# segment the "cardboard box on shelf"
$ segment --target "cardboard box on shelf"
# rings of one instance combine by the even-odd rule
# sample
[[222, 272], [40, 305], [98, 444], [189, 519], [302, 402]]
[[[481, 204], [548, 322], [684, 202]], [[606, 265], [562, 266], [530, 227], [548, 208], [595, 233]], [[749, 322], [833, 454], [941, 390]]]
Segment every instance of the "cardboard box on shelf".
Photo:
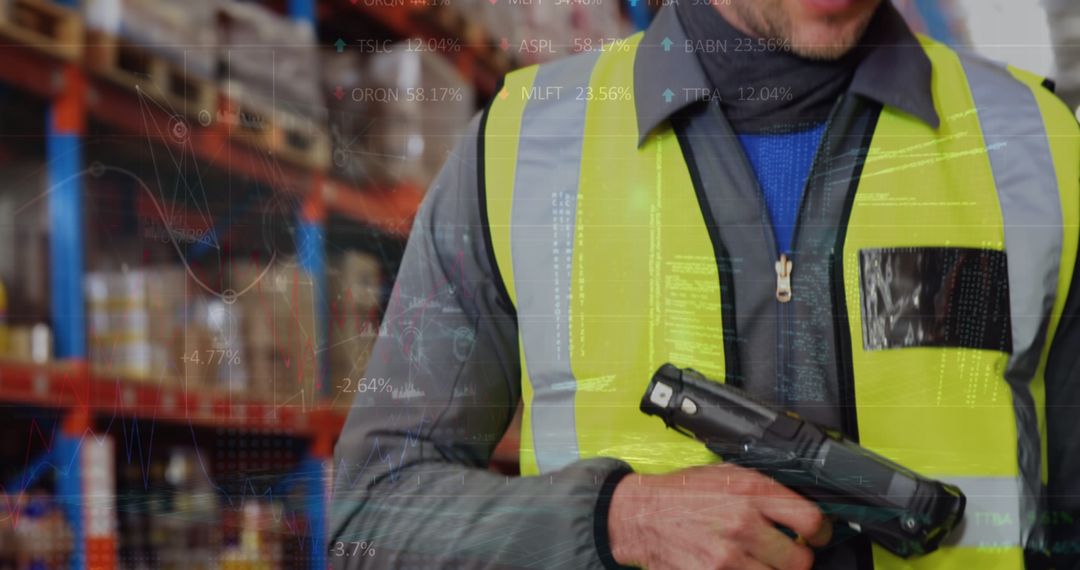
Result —
[[223, 0], [218, 3], [216, 21], [221, 49], [219, 79], [241, 83], [247, 90], [258, 93], [277, 107], [285, 109], [292, 113], [324, 121], [325, 113], [318, 90], [319, 82], [318, 40], [310, 24], [292, 20], [256, 3]]
[[0, 0], [0, 34], [5, 44], [12, 43], [27, 45], [67, 60], [77, 60], [82, 53], [81, 37], [83, 30], [83, 22], [77, 11], [55, 2], [44, 0]]
[[325, 117], [313, 118], [288, 101], [275, 98], [272, 93], [235, 80], [225, 80], [220, 83], [223, 96], [221, 118], [229, 124], [228, 133], [239, 141], [289, 161], [320, 170], [324, 169], [330, 162], [330, 139], [326, 129]]
[[311, 404], [316, 394], [319, 364], [318, 348], [320, 340], [315, 318], [316, 312], [313, 280], [307, 273], [291, 262], [278, 262], [268, 269], [264, 266], [246, 262], [234, 265], [231, 275], [235, 290], [243, 292], [235, 301], [247, 317], [242, 324], [242, 357], [246, 370], [248, 393], [251, 397], [276, 402], [288, 401], [298, 406]]
[[474, 88], [442, 55], [431, 51], [410, 49], [410, 45], [406, 42], [395, 45], [385, 53], [374, 54], [369, 60], [366, 74], [367, 84], [358, 91], [350, 94], [351, 99], [364, 103], [369, 120], [364, 155], [373, 181], [382, 185], [408, 184], [426, 188], [447, 158], [473, 114]]
[[362, 88], [366, 82], [363, 69], [364, 61], [357, 51], [345, 51], [338, 53], [332, 49], [320, 51], [321, 79], [321, 88], [328, 112], [328, 126], [332, 151], [330, 167], [335, 176], [345, 182], [361, 187], [371, 182], [369, 164], [365, 157], [365, 143], [370, 123], [368, 107], [364, 101], [354, 101], [351, 95], [353, 88]]
[[237, 393], [246, 393], [248, 386], [246, 369], [243, 364], [242, 331], [243, 313], [241, 307], [226, 303], [216, 297], [199, 296], [186, 304], [184, 321], [174, 339], [173, 357], [179, 370], [182, 370], [187, 388], [204, 388]]
[[220, 298], [201, 292], [188, 295], [188, 275], [181, 266], [160, 266], [117, 272], [90, 272], [85, 279], [91, 369], [97, 374], [121, 377], [126, 380], [151, 382], [179, 388], [246, 392], [247, 376], [243, 364], [242, 307], [226, 303]]
[[93, 37], [97, 39], [117, 38], [138, 46], [147, 52], [166, 58], [187, 73], [205, 80], [212, 79], [216, 64], [217, 42], [213, 24], [215, 0], [186, 0], [182, 3], [164, 2], [157, 0], [83, 0], [82, 5], [87, 29], [100, 35]]
[[169, 381], [173, 386], [191, 391], [215, 388], [213, 380], [216, 375], [214, 370], [217, 366], [210, 363], [212, 347], [211, 333], [204, 327], [194, 322], [190, 322], [178, 330], [174, 336], [169, 353], [172, 357], [178, 374], [167, 377]]
[[97, 373], [123, 376], [134, 380], [167, 378], [177, 369], [173, 361], [171, 344], [176, 331], [183, 326], [179, 309], [186, 300], [185, 284], [186, 276], [182, 268], [168, 267], [155, 267], [143, 269], [117, 272], [90, 272], [84, 278], [87, 309], [88, 337], [91, 367]]
[[380, 261], [372, 254], [356, 251], [346, 251], [332, 259], [328, 271], [328, 296], [332, 306], [336, 302], [345, 311], [357, 310], [357, 313], [364, 313], [378, 306], [382, 290], [382, 270]]
[[87, 23], [85, 38], [80, 42], [86, 46], [84, 60], [88, 68], [97, 74], [153, 100], [170, 112], [194, 117], [215, 115], [217, 103], [217, 91], [214, 81], [218, 50], [213, 23], [214, 0], [191, 0], [181, 3], [163, 2], [155, 0], [84, 0], [83, 10]]

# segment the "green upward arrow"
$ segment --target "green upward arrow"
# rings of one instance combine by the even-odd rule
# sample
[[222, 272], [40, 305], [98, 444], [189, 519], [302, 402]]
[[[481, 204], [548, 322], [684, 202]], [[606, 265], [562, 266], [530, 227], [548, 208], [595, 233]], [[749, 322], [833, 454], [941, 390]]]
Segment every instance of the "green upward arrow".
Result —
[[664, 98], [666, 103], [668, 103], [672, 102], [672, 99], [674, 95], [674, 93], [668, 87], [662, 94]]
[[661, 46], [662, 45], [665, 52], [669, 52], [671, 47], [674, 43], [669, 37], [665, 37], [661, 42]]
[[335, 46], [337, 53], [342, 53], [345, 46], [346, 46], [346, 42], [343, 39], [339, 38], [333, 45]]

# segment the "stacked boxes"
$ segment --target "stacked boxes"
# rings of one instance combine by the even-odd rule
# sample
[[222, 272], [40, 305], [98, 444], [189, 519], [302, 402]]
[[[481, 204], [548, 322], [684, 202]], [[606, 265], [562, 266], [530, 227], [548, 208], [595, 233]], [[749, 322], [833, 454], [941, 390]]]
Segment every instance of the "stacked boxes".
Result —
[[200, 117], [203, 122], [216, 112], [216, 89], [212, 81], [217, 60], [216, 38], [212, 24], [214, 0], [191, 0], [180, 3], [162, 2], [155, 0], [87, 0], [82, 4], [88, 27], [86, 38], [86, 65], [97, 73], [129, 88], [138, 88], [140, 92], [156, 100], [170, 112]]
[[190, 389], [194, 387], [210, 387], [225, 391], [242, 393], [247, 391], [247, 374], [244, 366], [241, 335], [243, 319], [241, 309], [218, 298], [203, 296], [195, 296], [179, 309], [184, 315], [182, 331], [173, 336], [172, 357], [182, 371], [186, 386]]
[[216, 64], [216, 38], [212, 24], [214, 12], [214, 0], [186, 0], [182, 3], [164, 2], [157, 0], [84, 0], [83, 5], [84, 14], [88, 28], [105, 36], [96, 39], [119, 38], [168, 59], [189, 73], [203, 79], [212, 79]]
[[[117, 272], [91, 272], [85, 278], [91, 368], [95, 374], [180, 387], [238, 393], [256, 399], [310, 406], [323, 390], [317, 383], [323, 361], [314, 283], [308, 274], [289, 261], [268, 266], [251, 263], [236, 264], [229, 273], [232, 292], [219, 295], [206, 294], [190, 283], [184, 268], [167, 266]], [[325, 358], [336, 374], [358, 374], [362, 371], [376, 333], [381, 282], [379, 263], [369, 255], [348, 252], [335, 263], [328, 277], [328, 301], [331, 313], [329, 354]]]
[[367, 184], [372, 176], [368, 170], [370, 161], [365, 158], [365, 144], [370, 121], [366, 113], [366, 106], [361, 102], [353, 101], [351, 94], [352, 89], [365, 84], [363, 60], [357, 50], [338, 53], [334, 50], [320, 51], [320, 61], [322, 72], [322, 90], [328, 111], [329, 132], [332, 146], [332, 161], [330, 167], [336, 177], [348, 183], [359, 186]]
[[319, 332], [316, 325], [316, 311], [313, 281], [307, 273], [292, 264], [280, 263], [268, 267], [249, 263], [235, 265], [232, 271], [233, 288], [241, 293], [234, 304], [247, 316], [242, 325], [242, 350], [248, 385], [247, 392], [251, 397], [279, 403], [287, 401], [297, 406], [310, 404], [317, 394]]
[[220, 53], [219, 79], [229, 105], [224, 111], [230, 134], [243, 142], [281, 158], [317, 169], [325, 168], [330, 160], [330, 142], [325, 127], [326, 111], [318, 92], [319, 74], [315, 32], [310, 24], [289, 20], [255, 3], [221, 1], [217, 13], [217, 24]]
[[53, 339], [50, 326], [40, 322], [31, 326], [17, 325], [9, 327], [7, 331], [7, 341], [5, 351], [0, 354], [0, 358], [16, 361], [44, 364], [52, 360]]
[[218, 39], [221, 45], [219, 79], [230, 105], [226, 113], [230, 124], [229, 133], [261, 150], [267, 151], [279, 158], [313, 168], [324, 169], [330, 160], [329, 137], [326, 133], [326, 110], [319, 92], [319, 51], [315, 47], [318, 41], [310, 24], [291, 21], [255, 3], [225, 1], [220, 3], [217, 13]]
[[91, 369], [98, 375], [117, 376], [138, 381], [154, 381], [192, 389], [211, 388], [240, 392], [246, 390], [246, 371], [243, 367], [240, 337], [242, 318], [239, 308], [213, 297], [187, 294], [188, 276], [182, 267], [164, 266], [120, 272], [95, 272], [87, 274], [85, 283]]
[[81, 37], [83, 32], [83, 22], [78, 16], [78, 12], [55, 2], [40, 0], [0, 0], [0, 35], [6, 44], [11, 42], [29, 45], [67, 60], [77, 59], [82, 53]]
[[322, 100], [317, 90], [319, 85], [317, 43], [313, 28], [308, 24], [289, 20], [256, 3], [229, 1], [222, 1], [217, 8], [217, 26], [221, 52], [220, 79], [238, 83], [252, 96], [257, 96], [276, 106], [297, 114], [318, 119], [324, 115], [321, 105], [315, 103]]
[[116, 375], [143, 380], [163, 377], [176, 373], [176, 364], [172, 359], [172, 351], [175, 335], [183, 330], [183, 322], [176, 310], [177, 305], [184, 301], [186, 276], [182, 268], [163, 267], [122, 272], [95, 272], [87, 274], [84, 281], [87, 306], [88, 336], [91, 367], [99, 374]]
[[380, 185], [406, 184], [426, 188], [441, 167], [473, 113], [474, 92], [472, 86], [461, 77], [444, 56], [428, 51], [412, 51], [407, 43], [396, 44], [387, 52], [373, 55], [368, 62], [365, 87], [350, 91], [351, 99], [369, 119], [365, 157], [373, 180]]

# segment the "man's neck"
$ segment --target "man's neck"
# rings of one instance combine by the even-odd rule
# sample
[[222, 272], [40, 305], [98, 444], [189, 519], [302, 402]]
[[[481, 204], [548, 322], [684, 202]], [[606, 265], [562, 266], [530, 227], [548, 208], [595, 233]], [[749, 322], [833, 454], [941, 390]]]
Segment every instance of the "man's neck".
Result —
[[838, 97], [846, 91], [854, 71], [867, 50], [858, 46], [846, 55], [834, 61], [807, 60], [794, 54], [781, 42], [769, 42], [743, 30], [747, 27], [731, 9], [720, 10], [705, 3], [680, 2], [677, 6], [677, 13], [712, 87], [719, 96], [726, 115], [736, 132], [779, 132], [802, 129], [825, 120]]

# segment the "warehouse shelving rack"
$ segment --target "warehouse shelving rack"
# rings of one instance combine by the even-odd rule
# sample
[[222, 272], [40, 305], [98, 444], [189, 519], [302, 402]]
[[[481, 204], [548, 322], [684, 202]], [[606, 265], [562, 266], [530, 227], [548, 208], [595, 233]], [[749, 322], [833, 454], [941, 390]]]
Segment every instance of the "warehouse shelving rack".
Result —
[[[0, 43], [0, 83], [48, 101], [44, 126], [50, 236], [51, 321], [54, 329], [56, 364], [0, 363], [0, 402], [59, 410], [62, 418], [60, 433], [47, 453], [28, 463], [16, 486], [25, 490], [48, 464], [65, 467], [55, 471], [57, 492], [75, 540], [72, 568], [116, 568], [118, 551], [115, 522], [101, 519], [116, 506], [108, 502], [115, 489], [112, 441], [94, 431], [94, 416], [119, 416], [153, 420], [161, 425], [196, 426], [250, 430], [274, 429], [307, 441], [307, 455], [298, 462], [296, 480], [303, 482], [313, 568], [325, 568], [326, 507], [330, 491], [333, 444], [345, 420], [341, 412], [326, 405], [304, 411], [230, 395], [197, 392], [95, 376], [87, 363], [87, 337], [83, 283], [83, 174], [87, 171], [81, 142], [90, 119], [123, 135], [143, 137], [165, 146], [182, 144], [168, 135], [177, 115], [146, 105], [137, 113], [139, 94], [88, 71], [81, 61], [59, 55], [56, 50], [19, 43]], [[316, 291], [325, 293], [325, 223], [329, 213], [351, 219], [397, 239], [405, 237], [423, 194], [418, 188], [359, 188], [334, 179], [322, 170], [280, 162], [269, 172], [259, 151], [230, 138], [220, 122], [203, 127], [189, 120], [190, 130], [184, 142], [198, 159], [226, 172], [241, 175], [293, 195], [301, 205], [297, 214], [297, 254], [301, 267], [314, 277]], [[444, 33], [424, 24], [416, 17], [425, 4], [409, 3], [391, 7], [351, 3], [317, 3], [313, 0], [287, 0], [288, 16], [306, 22], [328, 21], [339, 10], [356, 10], [402, 37], [437, 37]], [[493, 94], [499, 72], [475, 45], [448, 55], [484, 96]], [[316, 297], [321, 328], [327, 328], [326, 299]], [[75, 6], [76, 0], [56, 0], [57, 4]]]

